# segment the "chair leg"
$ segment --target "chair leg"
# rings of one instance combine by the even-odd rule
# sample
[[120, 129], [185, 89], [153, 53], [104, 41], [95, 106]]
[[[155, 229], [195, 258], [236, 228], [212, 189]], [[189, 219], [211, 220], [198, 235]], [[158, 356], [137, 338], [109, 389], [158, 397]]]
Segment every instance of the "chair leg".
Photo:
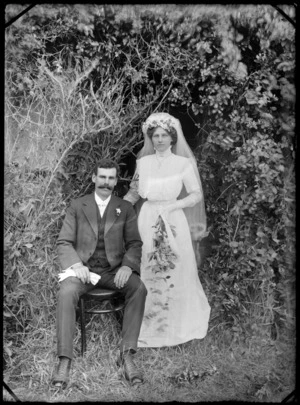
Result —
[[83, 356], [86, 351], [86, 332], [85, 327], [86, 323], [85, 310], [85, 305], [84, 298], [80, 298], [80, 316], [81, 334], [81, 355]]
[[[113, 313], [116, 320], [121, 330], [122, 330], [123, 316], [124, 310], [122, 309], [118, 309], [120, 310], [115, 310]], [[120, 303], [119, 299], [117, 299], [110, 302], [110, 305], [112, 309], [116, 308]]]
[[117, 321], [121, 329], [122, 329], [123, 317], [123, 310], [118, 310], [120, 311], [117, 311], [114, 313]]

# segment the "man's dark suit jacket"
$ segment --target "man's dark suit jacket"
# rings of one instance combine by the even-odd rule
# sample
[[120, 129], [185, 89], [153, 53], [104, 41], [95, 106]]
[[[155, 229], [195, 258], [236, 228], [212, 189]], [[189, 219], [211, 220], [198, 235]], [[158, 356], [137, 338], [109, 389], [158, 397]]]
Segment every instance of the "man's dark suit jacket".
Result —
[[[96, 205], [94, 193], [73, 200], [68, 209], [57, 241], [58, 251], [58, 257], [63, 270], [71, 266], [76, 263], [81, 262], [85, 265], [94, 252], [97, 244], [98, 234], [97, 214], [98, 206]], [[106, 256], [111, 268], [111, 272], [116, 272], [120, 266], [127, 265], [134, 271], [140, 274], [141, 251], [142, 244], [137, 225], [137, 218], [135, 212], [131, 203], [113, 195], [107, 207], [106, 219], [104, 235]]]

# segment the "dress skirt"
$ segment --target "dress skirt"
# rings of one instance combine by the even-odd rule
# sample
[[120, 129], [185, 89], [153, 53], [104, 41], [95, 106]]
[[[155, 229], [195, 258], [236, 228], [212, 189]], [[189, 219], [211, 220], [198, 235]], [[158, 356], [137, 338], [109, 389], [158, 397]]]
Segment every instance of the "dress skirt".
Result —
[[160, 347], [177, 345], [191, 340], [204, 338], [207, 332], [210, 313], [210, 307], [199, 279], [198, 271], [188, 224], [184, 211], [180, 209], [170, 212], [165, 219], [169, 225], [175, 228], [176, 235], [173, 241], [176, 247], [177, 259], [174, 263], [175, 267], [162, 272], [155, 273], [153, 267], [149, 261], [149, 253], [153, 252], [154, 248], [153, 240], [156, 222], [164, 204], [170, 203], [170, 201], [146, 201], [143, 205], [139, 214], [138, 222], [140, 234], [143, 241], [141, 269], [141, 278], [148, 290], [143, 321], [138, 342], [138, 347]]

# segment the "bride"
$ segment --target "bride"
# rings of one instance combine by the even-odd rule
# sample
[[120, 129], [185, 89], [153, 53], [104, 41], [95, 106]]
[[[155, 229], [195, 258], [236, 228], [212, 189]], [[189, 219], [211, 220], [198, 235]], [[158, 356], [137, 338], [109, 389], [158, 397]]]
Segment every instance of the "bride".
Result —
[[138, 343], [139, 347], [160, 347], [177, 345], [191, 340], [206, 337], [210, 312], [210, 307], [199, 279], [192, 239], [200, 239], [206, 235], [206, 219], [202, 186], [195, 158], [184, 137], [179, 120], [166, 113], [152, 113], [143, 125], [144, 145], [138, 156], [135, 174], [130, 185], [130, 191], [123, 197], [134, 205], [142, 196], [145, 200], [138, 217], [138, 226], [143, 243], [141, 269], [141, 278], [148, 290], [144, 316]]

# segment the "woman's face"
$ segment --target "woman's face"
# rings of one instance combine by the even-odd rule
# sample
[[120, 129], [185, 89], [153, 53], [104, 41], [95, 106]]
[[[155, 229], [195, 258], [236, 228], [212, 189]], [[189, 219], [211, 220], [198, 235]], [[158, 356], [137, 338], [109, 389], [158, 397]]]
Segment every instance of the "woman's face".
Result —
[[154, 147], [157, 151], [162, 152], [166, 151], [171, 145], [172, 139], [171, 135], [161, 127], [157, 127], [153, 132], [152, 141]]

